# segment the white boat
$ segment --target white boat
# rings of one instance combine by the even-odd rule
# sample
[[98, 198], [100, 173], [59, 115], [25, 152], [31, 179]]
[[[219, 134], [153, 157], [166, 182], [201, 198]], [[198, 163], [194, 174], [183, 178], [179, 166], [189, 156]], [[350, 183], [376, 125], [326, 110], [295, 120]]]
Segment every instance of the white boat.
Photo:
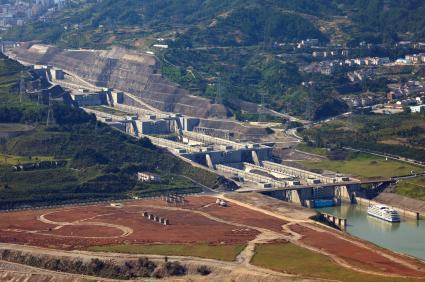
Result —
[[372, 205], [374, 206], [369, 206], [367, 211], [368, 215], [390, 222], [400, 222], [400, 214], [395, 210], [387, 206], [383, 205]]

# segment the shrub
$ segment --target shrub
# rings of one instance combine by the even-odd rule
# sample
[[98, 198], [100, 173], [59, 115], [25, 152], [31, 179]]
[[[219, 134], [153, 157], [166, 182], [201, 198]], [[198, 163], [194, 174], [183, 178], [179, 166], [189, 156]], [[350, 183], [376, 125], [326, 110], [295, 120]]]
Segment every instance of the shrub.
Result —
[[185, 275], [187, 270], [185, 267], [178, 262], [168, 262], [165, 264], [165, 268], [168, 275], [174, 276], [178, 276]]
[[201, 266], [197, 268], [197, 271], [200, 275], [205, 276], [210, 274], [211, 272], [211, 271], [208, 267], [204, 265], [205, 266]]

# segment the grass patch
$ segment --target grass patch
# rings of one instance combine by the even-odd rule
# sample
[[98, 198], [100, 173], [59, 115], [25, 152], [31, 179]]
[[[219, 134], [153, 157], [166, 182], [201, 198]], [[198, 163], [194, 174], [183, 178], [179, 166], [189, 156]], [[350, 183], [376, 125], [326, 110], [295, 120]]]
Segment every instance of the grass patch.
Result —
[[303, 143], [300, 143], [296, 148], [301, 151], [326, 157], [327, 155], [327, 150], [326, 148], [322, 148], [312, 147], [307, 145]]
[[396, 189], [396, 193], [403, 196], [416, 199], [425, 201], [425, 177], [420, 177], [418, 178], [402, 180], [397, 183]]
[[51, 161], [55, 159], [51, 156], [34, 156], [30, 157], [24, 156], [6, 155], [0, 154], [0, 166], [3, 165], [10, 165], [10, 166], [19, 164], [32, 163], [44, 161]]
[[0, 123], [0, 132], [11, 132], [24, 131], [28, 131], [34, 128], [25, 124], [15, 123]]
[[362, 179], [379, 178], [389, 178], [395, 176], [399, 176], [411, 174], [411, 171], [419, 172], [424, 170], [423, 168], [394, 160], [387, 160], [384, 158], [366, 154], [359, 154], [354, 157], [347, 160], [323, 160], [318, 162], [312, 161], [300, 161], [298, 162], [308, 169], [323, 169], [346, 174], [349, 174]]
[[397, 278], [387, 278], [379, 276], [369, 275], [347, 269], [337, 264], [328, 257], [324, 255], [305, 249], [290, 243], [283, 243], [279, 244], [266, 244], [256, 245], [255, 254], [251, 262], [254, 265], [282, 272], [294, 274], [310, 278], [328, 279], [344, 281], [383, 281], [387, 282], [394, 281], [414, 281], [412, 280]]
[[120, 116], [125, 116], [130, 115], [129, 113], [112, 108], [103, 106], [90, 106], [86, 108], [90, 109], [95, 110], [106, 113], [106, 114], [110, 114]]
[[167, 256], [190, 256], [227, 261], [234, 261], [239, 253], [244, 249], [245, 245], [219, 245], [197, 244], [192, 245], [180, 244], [164, 244], [142, 245], [133, 245], [119, 245], [97, 246], [89, 247], [88, 250], [98, 252], [112, 252], [117, 253], [140, 254], [162, 255]]

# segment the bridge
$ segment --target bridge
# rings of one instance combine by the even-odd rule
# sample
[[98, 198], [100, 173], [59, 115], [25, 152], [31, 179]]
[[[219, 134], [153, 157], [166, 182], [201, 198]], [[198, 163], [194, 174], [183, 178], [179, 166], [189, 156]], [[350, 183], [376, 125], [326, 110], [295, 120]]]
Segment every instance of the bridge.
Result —
[[[380, 187], [385, 187], [395, 182], [390, 179], [386, 180], [364, 181], [365, 182], [357, 181], [340, 182], [332, 184], [328, 183], [309, 185], [301, 185], [278, 188], [246, 189], [239, 191], [241, 193], [254, 191], [265, 194], [284, 201], [300, 204], [300, 205], [313, 208], [318, 206], [321, 201], [329, 201], [333, 200], [336, 205], [340, 204], [342, 202], [356, 203], [358, 195], [367, 198], [375, 196], [379, 191], [375, 190], [381, 190]], [[371, 185], [370, 189], [362, 188], [362, 185]]]

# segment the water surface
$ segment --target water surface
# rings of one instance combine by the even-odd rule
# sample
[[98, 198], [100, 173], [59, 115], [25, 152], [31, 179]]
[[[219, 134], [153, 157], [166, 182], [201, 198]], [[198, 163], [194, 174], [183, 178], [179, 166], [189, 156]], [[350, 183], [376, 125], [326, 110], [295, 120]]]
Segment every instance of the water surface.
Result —
[[357, 237], [371, 242], [382, 247], [401, 253], [413, 256], [425, 260], [425, 220], [418, 221], [411, 219], [402, 217], [401, 223], [390, 223], [367, 215], [367, 207], [355, 205], [343, 205], [343, 206], [323, 208], [317, 210], [345, 218], [347, 218], [347, 232]]

